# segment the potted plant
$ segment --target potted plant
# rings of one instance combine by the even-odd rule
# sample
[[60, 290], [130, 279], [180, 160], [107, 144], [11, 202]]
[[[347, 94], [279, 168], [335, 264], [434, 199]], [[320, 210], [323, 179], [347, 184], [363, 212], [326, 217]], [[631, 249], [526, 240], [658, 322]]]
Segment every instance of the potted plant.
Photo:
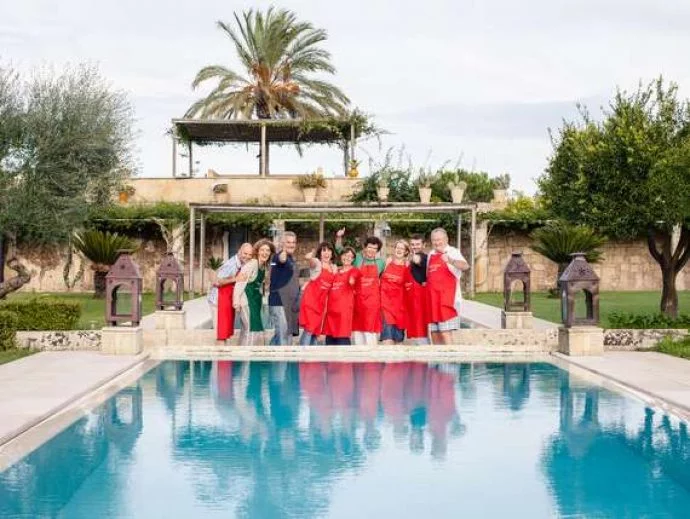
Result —
[[497, 204], [503, 204], [507, 203], [507, 191], [510, 186], [510, 174], [504, 174], [498, 176], [493, 179], [493, 202]]
[[377, 183], [377, 196], [380, 202], [384, 202], [388, 200], [390, 189], [390, 178], [387, 172], [379, 172]]
[[415, 180], [415, 184], [418, 189], [419, 197], [421, 203], [426, 204], [430, 203], [431, 199], [432, 191], [432, 185], [435, 178], [435, 174], [428, 172], [426, 172], [422, 169], [420, 169], [419, 174]]
[[360, 163], [360, 161], [353, 159], [352, 158], [349, 162], [349, 168], [347, 176], [350, 178], [357, 178], [359, 175], [358, 167]]
[[467, 183], [460, 179], [460, 174], [456, 171], [451, 177], [451, 178], [448, 182], [447, 186], [450, 191], [452, 203], [456, 204], [460, 204], [464, 196], [464, 193], [467, 187]]
[[311, 173], [298, 176], [292, 183], [301, 189], [304, 198], [304, 202], [311, 203], [315, 201], [318, 188], [326, 188], [326, 182], [324, 176], [320, 173]]
[[119, 202], [122, 203], [126, 203], [128, 202], [130, 197], [134, 195], [136, 191], [134, 187], [130, 185], [126, 185], [121, 188], [119, 192]]

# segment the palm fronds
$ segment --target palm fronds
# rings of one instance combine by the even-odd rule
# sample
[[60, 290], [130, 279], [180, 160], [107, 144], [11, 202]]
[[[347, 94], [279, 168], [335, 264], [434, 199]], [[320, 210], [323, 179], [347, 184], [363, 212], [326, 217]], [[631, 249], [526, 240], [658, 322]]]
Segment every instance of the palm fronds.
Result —
[[193, 89], [210, 80], [217, 80], [215, 88], [204, 98], [197, 101], [188, 110], [185, 116], [192, 117], [228, 119], [233, 118], [268, 118], [295, 117], [308, 118], [346, 114], [349, 98], [336, 86], [326, 81], [312, 77], [314, 73], [334, 74], [335, 70], [329, 52], [320, 46], [327, 38], [326, 30], [314, 28], [311, 23], [298, 21], [294, 13], [288, 10], [271, 8], [264, 12], [251, 9], [234, 15], [234, 25], [220, 21], [216, 24], [230, 39], [244, 71], [244, 75], [222, 65], [213, 65], [202, 68], [197, 74], [192, 84]]

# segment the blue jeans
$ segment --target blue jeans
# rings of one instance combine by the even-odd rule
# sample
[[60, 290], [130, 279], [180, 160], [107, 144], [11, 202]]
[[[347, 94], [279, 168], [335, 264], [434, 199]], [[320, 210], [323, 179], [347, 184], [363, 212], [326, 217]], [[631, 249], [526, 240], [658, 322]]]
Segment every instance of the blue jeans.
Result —
[[299, 344], [301, 346], [312, 346], [317, 345], [317, 340], [318, 336], [311, 333], [303, 329], [300, 339]]
[[282, 306], [269, 306], [269, 316], [271, 324], [274, 329], [274, 334], [269, 343], [269, 345], [290, 345], [292, 341], [289, 331], [284, 309]]

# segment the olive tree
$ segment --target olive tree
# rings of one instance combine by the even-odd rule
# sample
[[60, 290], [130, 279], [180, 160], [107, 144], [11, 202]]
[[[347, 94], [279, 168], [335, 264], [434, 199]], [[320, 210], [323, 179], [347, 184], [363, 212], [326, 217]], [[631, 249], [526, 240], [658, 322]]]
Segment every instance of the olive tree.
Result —
[[80, 66], [68, 69], [58, 75], [47, 73], [39, 74], [23, 83], [12, 70], [0, 72], [0, 129], [9, 121], [8, 130], [0, 135], [0, 232], [9, 246], [8, 265], [19, 275], [0, 284], [0, 298], [29, 281], [27, 271], [12, 252], [15, 244], [24, 242], [39, 245], [66, 243], [74, 229], [79, 228], [86, 220], [89, 206], [107, 204], [114, 190], [131, 171], [131, 159], [133, 109], [124, 93], [114, 91], [93, 66]]

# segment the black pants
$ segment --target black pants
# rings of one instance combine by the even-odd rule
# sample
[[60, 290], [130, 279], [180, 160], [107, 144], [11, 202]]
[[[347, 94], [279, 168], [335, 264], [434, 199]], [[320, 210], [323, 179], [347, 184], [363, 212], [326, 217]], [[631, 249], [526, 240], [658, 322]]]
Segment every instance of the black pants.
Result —
[[351, 345], [351, 341], [349, 337], [336, 337], [326, 336], [325, 344], [328, 345]]

